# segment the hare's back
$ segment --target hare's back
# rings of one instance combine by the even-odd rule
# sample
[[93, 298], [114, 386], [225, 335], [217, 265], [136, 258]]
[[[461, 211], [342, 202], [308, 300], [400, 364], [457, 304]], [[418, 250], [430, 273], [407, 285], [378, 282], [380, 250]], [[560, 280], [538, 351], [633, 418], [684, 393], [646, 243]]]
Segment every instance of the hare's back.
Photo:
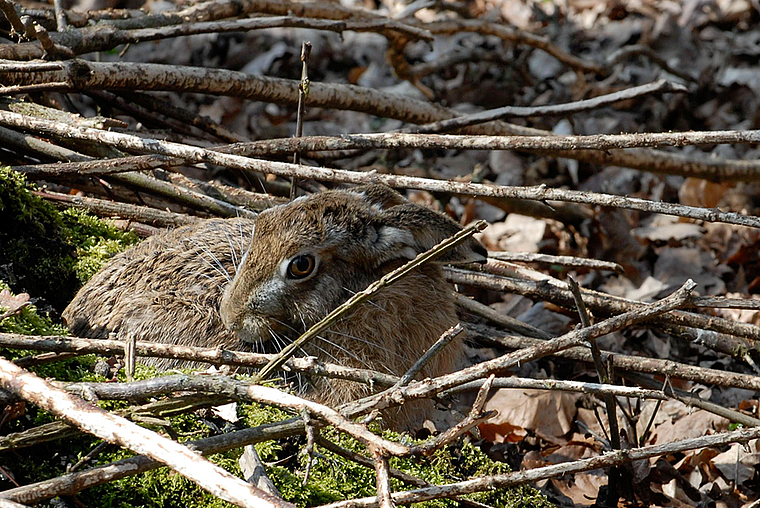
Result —
[[[120, 336], [130, 333], [138, 333], [140, 340], [180, 343], [186, 345], [216, 342], [207, 335], [224, 334], [228, 340], [234, 340], [221, 324], [218, 315], [218, 307], [224, 287], [233, 277], [253, 233], [254, 221], [250, 219], [236, 218], [206, 220], [159, 234], [114, 257], [82, 288], [64, 311], [63, 316], [70, 330], [77, 336], [106, 338], [113, 332]], [[194, 335], [194, 339], [178, 337], [177, 333]]]

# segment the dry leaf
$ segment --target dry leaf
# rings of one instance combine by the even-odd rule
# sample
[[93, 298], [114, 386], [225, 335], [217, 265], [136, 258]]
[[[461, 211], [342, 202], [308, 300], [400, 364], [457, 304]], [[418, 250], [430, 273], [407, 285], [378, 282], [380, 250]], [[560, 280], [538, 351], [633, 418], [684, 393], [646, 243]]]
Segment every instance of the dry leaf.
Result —
[[572, 393], [544, 390], [522, 389], [499, 389], [486, 404], [485, 410], [495, 410], [499, 413], [480, 426], [481, 431], [487, 439], [497, 442], [502, 442], [510, 440], [521, 440], [525, 430], [529, 430], [546, 439], [553, 442], [570, 431], [577, 409], [575, 403], [581, 395]]
[[4, 319], [17, 313], [24, 307], [30, 304], [29, 299], [30, 299], [30, 295], [26, 293], [21, 293], [14, 296], [8, 289], [3, 289], [0, 293], [0, 306], [6, 309], [5, 311], [0, 313], [0, 319]]
[[745, 445], [738, 443], [733, 443], [728, 450], [712, 458], [711, 463], [729, 483], [734, 481], [739, 485], [753, 478], [756, 472], [756, 467], [760, 462], [760, 442], [756, 439], [749, 442]]

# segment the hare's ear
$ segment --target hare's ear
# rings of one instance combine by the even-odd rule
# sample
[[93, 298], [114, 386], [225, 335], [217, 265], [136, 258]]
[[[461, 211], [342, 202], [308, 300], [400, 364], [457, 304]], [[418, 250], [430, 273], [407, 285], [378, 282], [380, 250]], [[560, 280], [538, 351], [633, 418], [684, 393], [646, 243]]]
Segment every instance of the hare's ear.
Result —
[[[386, 236], [384, 243], [388, 245], [395, 245], [398, 250], [399, 257], [410, 257], [412, 253], [418, 254], [427, 250], [461, 230], [459, 224], [443, 214], [405, 201], [405, 203], [391, 207], [379, 213], [380, 219], [384, 227], [380, 229], [381, 236]], [[471, 238], [458, 246], [445, 252], [435, 260], [439, 263], [451, 263], [485, 262], [487, 255], [487, 250], [476, 240]]]
[[375, 183], [373, 184], [366, 184], [357, 186], [352, 188], [351, 192], [358, 194], [364, 201], [380, 209], [385, 209], [403, 204], [408, 202], [402, 195], [390, 187], [384, 184]]

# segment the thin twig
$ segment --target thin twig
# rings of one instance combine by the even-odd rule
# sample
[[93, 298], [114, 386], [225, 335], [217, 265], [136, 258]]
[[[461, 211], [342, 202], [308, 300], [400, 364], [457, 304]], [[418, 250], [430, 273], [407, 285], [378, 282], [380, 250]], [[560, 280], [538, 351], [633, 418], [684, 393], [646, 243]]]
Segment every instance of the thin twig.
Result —
[[62, 32], [68, 28], [68, 22], [65, 10], [64, 9], [62, 0], [54, 0], [54, 6], [56, 17], [56, 29], [58, 32]]
[[412, 448], [412, 453], [420, 455], [430, 455], [436, 450], [453, 442], [476, 426], [497, 414], [496, 410], [488, 411], [483, 411], [488, 395], [494, 383], [495, 374], [491, 374], [488, 378], [485, 379], [479, 388], [475, 401], [467, 417], [434, 438]]
[[394, 508], [395, 506], [392, 499], [392, 492], [390, 482], [389, 466], [387, 457], [377, 452], [373, 452], [376, 475], [377, 503], [381, 508]]
[[[550, 280], [536, 281], [473, 272], [454, 267], [445, 267], [445, 276], [450, 282], [486, 288], [497, 291], [515, 293], [538, 300], [546, 301], [572, 309], [574, 304], [571, 293], [562, 287], [553, 284]], [[747, 323], [742, 323], [722, 318], [681, 311], [674, 311], [652, 321], [658, 325], [679, 326], [679, 333], [688, 333], [687, 326], [760, 341], [760, 327]], [[608, 314], [626, 312], [643, 303], [587, 289], [582, 289], [584, 303], [593, 311]], [[690, 301], [689, 308], [694, 305]], [[708, 347], [716, 347], [716, 343]], [[721, 351], [730, 354], [730, 351]], [[700, 343], [708, 345], [705, 341]]]
[[[695, 366], [669, 360], [629, 355], [616, 354], [611, 355], [615, 368], [620, 370], [668, 376], [672, 378], [688, 380], [707, 385], [728, 386], [747, 389], [754, 391], [760, 391], [760, 376], [732, 372]], [[528, 337], [506, 336], [498, 330], [480, 325], [467, 325], [469, 332], [476, 338], [514, 350], [518, 350], [526, 347], [538, 345], [545, 341]], [[584, 346], [557, 352], [551, 355], [572, 360], [578, 362], [586, 362], [593, 365], [593, 359], [589, 350]]]
[[[723, 222], [745, 226], [760, 227], [760, 218], [732, 212], [725, 212], [697, 207], [651, 201], [635, 198], [560, 189], [550, 189], [543, 185], [535, 187], [516, 187], [494, 186], [393, 175], [374, 174], [370, 175], [350, 171], [318, 168], [252, 159], [185, 145], [94, 129], [73, 129], [67, 125], [0, 110], [0, 124], [42, 131], [48, 133], [80, 139], [95, 139], [119, 148], [154, 152], [181, 157], [200, 162], [206, 161], [241, 169], [276, 174], [280, 176], [306, 178], [365, 184], [369, 181], [381, 182], [393, 187], [413, 188], [438, 192], [543, 201], [556, 200], [616, 207], [687, 217], [714, 222]], [[741, 135], [748, 141], [754, 137], [760, 143], [760, 131], [742, 131]], [[353, 138], [372, 139], [375, 135], [353, 136]], [[688, 138], [689, 133], [678, 133]], [[623, 136], [639, 136], [632, 134]]]
[[[262, 367], [274, 359], [276, 355], [224, 350], [217, 348], [205, 348], [138, 341], [135, 346], [136, 355], [163, 358], [168, 358], [221, 365], [232, 365], [252, 367]], [[57, 336], [38, 336], [7, 333], [0, 333], [0, 345], [7, 348], [43, 351], [72, 352], [83, 354], [94, 353], [105, 356], [123, 354], [123, 343], [119, 340], [93, 339]], [[365, 369], [354, 368], [322, 362], [314, 358], [289, 358], [286, 364], [287, 370], [350, 380], [376, 386], [391, 386], [398, 381], [398, 377]], [[119, 390], [123, 384], [110, 384], [110, 390]], [[168, 383], [173, 382], [171, 376], [158, 378]]]
[[24, 36], [25, 32], [25, 28], [18, 14], [15, 10], [14, 5], [8, 0], [0, 0], [0, 11], [2, 11], [12, 28], [12, 31], [16, 33], [19, 37]]
[[394, 388], [408, 385], [429, 361], [453, 340], [465, 330], [459, 323], [446, 330], [440, 337], [404, 374], [394, 386]]
[[[312, 47], [310, 42], [304, 41], [302, 44], [300, 59], [302, 64], [301, 75], [301, 79], [298, 90], [299, 91], [298, 100], [296, 128], [295, 138], [299, 138], [303, 136], [303, 120], [305, 109], [305, 104], [308, 97], [309, 89], [310, 85], [308, 75], [308, 62]], [[290, 200], [296, 199], [298, 189], [298, 179], [294, 176], [291, 180]], [[300, 153], [296, 151], [293, 156], [293, 164], [300, 165]]]
[[587, 268], [613, 271], [617, 273], [624, 273], [624, 268], [618, 263], [572, 256], [558, 256], [538, 253], [518, 252], [488, 251], [489, 258], [512, 262], [535, 263], [539, 263], [553, 265], [558, 265], [569, 268]]
[[44, 199], [60, 203], [64, 203], [69, 206], [87, 210], [97, 215], [110, 218], [117, 217], [129, 219], [162, 227], [175, 227], [196, 222], [199, 218], [189, 215], [166, 211], [144, 206], [121, 203], [94, 198], [44, 191], [34, 191], [34, 194]]
[[[85, 489], [161, 467], [163, 464], [144, 455], [140, 455], [102, 466], [44, 481], [0, 492], [0, 497], [31, 505], [61, 495], [73, 495]], [[226, 451], [253, 443], [282, 438], [303, 433], [302, 420], [290, 420], [256, 427], [190, 442], [184, 444], [205, 455]]]
[[508, 106], [430, 123], [405, 129], [401, 132], [430, 133], [445, 132], [483, 123], [513, 117], [568, 115], [578, 112], [598, 108], [618, 102], [646, 96], [657, 93], [687, 93], [688, 89], [682, 85], [665, 80], [660, 80], [655, 82], [588, 99], [568, 103], [534, 107], [520, 107]]
[[[610, 393], [604, 393], [603, 396], [609, 428], [609, 442], [612, 449], [617, 450], [621, 448], [620, 433], [617, 418], [617, 401]], [[568, 286], [573, 296], [580, 319], [582, 328], [591, 326], [591, 319], [582, 297], [579, 285], [572, 276], [568, 276]], [[620, 496], [620, 486], [621, 471], [616, 468], [611, 468], [608, 472], [608, 483], [610, 487], [610, 492], [607, 498], [607, 506], [616, 506]], [[598, 346], [595, 341], [588, 341], [597, 374], [600, 383], [611, 383], [610, 377], [604, 363]]]
[[490, 307], [458, 293], [455, 294], [456, 302], [461, 308], [469, 312], [485, 318], [497, 324], [510, 331], [532, 337], [543, 339], [550, 339], [552, 336], [540, 329], [511, 317], [505, 314], [499, 313]]

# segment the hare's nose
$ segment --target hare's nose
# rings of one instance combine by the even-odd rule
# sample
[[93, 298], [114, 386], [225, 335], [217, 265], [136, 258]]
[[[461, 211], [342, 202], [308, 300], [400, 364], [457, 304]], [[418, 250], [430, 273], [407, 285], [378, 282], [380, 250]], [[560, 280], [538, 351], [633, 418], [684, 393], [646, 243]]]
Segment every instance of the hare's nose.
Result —
[[220, 309], [220, 315], [223, 325], [229, 330], [233, 332], [237, 332], [242, 329], [242, 319], [240, 319], [240, 316], [233, 312], [230, 312], [228, 308], [223, 305]]
[[219, 307], [219, 314], [223, 324], [227, 329], [233, 332], [236, 332], [242, 329], [243, 317], [242, 313], [231, 304], [229, 299], [225, 297], [222, 300]]

